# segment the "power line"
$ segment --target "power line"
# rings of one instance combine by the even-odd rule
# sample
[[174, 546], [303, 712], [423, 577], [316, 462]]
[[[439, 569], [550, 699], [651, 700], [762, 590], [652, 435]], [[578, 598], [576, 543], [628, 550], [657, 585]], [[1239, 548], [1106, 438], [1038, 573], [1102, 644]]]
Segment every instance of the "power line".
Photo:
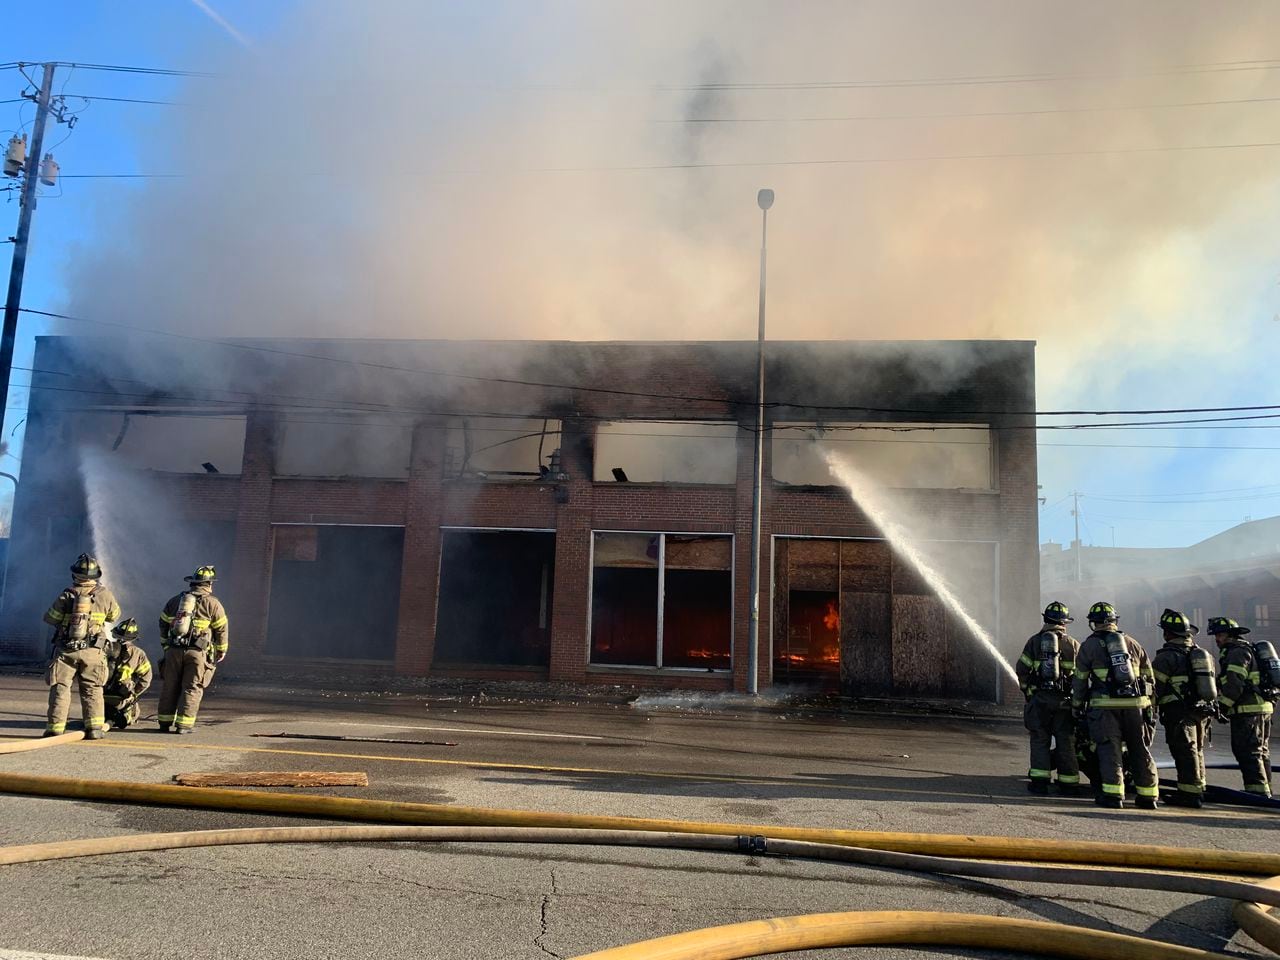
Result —
[[1268, 103], [1280, 101], [1280, 97], [1252, 97], [1235, 99], [1188, 101], [1145, 104], [966, 112], [846, 115], [842, 116], [818, 115], [812, 116], [734, 117], [700, 117], [657, 120], [661, 124], [716, 124], [851, 122], [858, 121], [989, 118], [1024, 116], [1118, 112], [1211, 106]]
[[[68, 93], [59, 96], [91, 101], [159, 105], [187, 105], [180, 101], [105, 96]], [[8, 103], [17, 101], [4, 101]]]
[[[764, 161], [717, 161], [653, 164], [510, 168], [506, 170], [490, 168], [444, 169], [432, 171], [404, 171], [388, 173], [390, 177], [411, 178], [478, 174], [487, 175], [499, 172], [526, 174], [603, 173], [614, 172], [654, 172], [672, 170], [775, 168], [799, 166], [815, 166], [826, 167], [896, 163], [1003, 160], [1012, 159], [1045, 159], [1205, 152], [1219, 150], [1248, 150], [1280, 147], [1280, 141], [1259, 141], [1254, 142], [1079, 150], [944, 154], [881, 157], [807, 159]], [[63, 174], [62, 179], [186, 179], [189, 174], [169, 173], [92, 173], [88, 174]], [[337, 176], [336, 172], [303, 174], [318, 177]]]
[[[1224, 493], [1236, 493], [1263, 490], [1270, 490], [1280, 487], [1280, 483], [1234, 488], [1222, 488], [1213, 490], [1191, 491], [1168, 491], [1158, 494], [1151, 494], [1150, 497], [1171, 497], [1209, 495]], [[1093, 499], [1107, 499], [1112, 497], [1141, 496], [1137, 494], [1128, 495], [1118, 494], [1087, 494]]]
[[[435, 369], [405, 367], [379, 362], [294, 351], [241, 341], [202, 337], [98, 318], [89, 318], [22, 307], [21, 312], [50, 318], [112, 326], [150, 335], [202, 343], [226, 348], [419, 375], [444, 377], [469, 381], [652, 399], [721, 404], [731, 406], [755, 406], [752, 401], [738, 401], [722, 396], [717, 397], [682, 394], [670, 394], [460, 373]], [[1111, 411], [1097, 410], [1052, 411], [984, 410], [947, 410], [952, 416], [1050, 416], [1087, 415], [1091, 416], [1154, 415], [1207, 412], [1236, 413], [1280, 410], [1280, 405]], [[766, 406], [817, 410], [908, 415], [937, 415], [939, 411], [915, 408], [817, 404], [774, 400]], [[948, 430], [985, 429], [987, 425], [948, 424], [923, 426], [890, 425], [824, 425], [826, 429]], [[1280, 412], [1241, 417], [1199, 418], [1180, 421], [1157, 421], [1156, 425], [1228, 422], [1243, 419], [1280, 419]], [[1092, 429], [1125, 427], [1124, 422], [1101, 424], [1063, 424], [1014, 426], [1023, 429]], [[1133, 422], [1142, 427], [1151, 421]], [[800, 425], [792, 425], [790, 429], [805, 429]]]
[[720, 91], [724, 92], [762, 90], [779, 91], [849, 89], [927, 86], [955, 86], [1057, 82], [1073, 80], [1134, 79], [1154, 77], [1203, 74], [1210, 73], [1264, 71], [1280, 68], [1280, 60], [1270, 58], [1180, 65], [1140, 72], [1055, 73], [1047, 72], [1035, 73], [953, 76], [883, 80], [809, 81], [731, 81], [659, 86], [660, 90], [681, 91]]
[[161, 68], [129, 66], [105, 64], [92, 64], [64, 61], [54, 61], [56, 65], [76, 69], [126, 73], [142, 75], [174, 77], [195, 77], [212, 78], [219, 75], [208, 72]]

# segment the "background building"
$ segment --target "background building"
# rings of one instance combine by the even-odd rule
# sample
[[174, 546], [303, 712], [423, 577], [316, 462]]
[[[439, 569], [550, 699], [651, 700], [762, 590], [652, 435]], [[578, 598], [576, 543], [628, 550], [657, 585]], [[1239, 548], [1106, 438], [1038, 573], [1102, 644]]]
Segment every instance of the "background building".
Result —
[[[1075, 611], [1086, 611], [1092, 602], [1105, 599], [1118, 606], [1124, 628], [1153, 650], [1160, 645], [1159, 616], [1166, 607], [1181, 610], [1203, 630], [1210, 616], [1228, 616], [1251, 628], [1256, 638], [1280, 641], [1280, 629], [1273, 623], [1272, 612], [1280, 616], [1280, 516], [1246, 522], [1193, 545], [1177, 548], [1115, 548], [1047, 543], [1041, 546], [1042, 599], [1046, 602], [1059, 598]], [[1080, 550], [1081, 581], [1075, 580], [1075, 550]], [[1078, 624], [1083, 623], [1083, 612], [1075, 613]]]
[[[302, 662], [423, 674], [746, 688], [755, 405], [755, 343], [199, 341], [172, 346], [48, 337], [39, 341], [0, 638], [0, 655], [34, 659], [48, 640], [39, 618], [78, 551], [94, 547], [127, 611], [154, 632], [154, 613], [197, 563], [216, 562], [233, 622], [231, 668], [288, 672]], [[833, 450], [886, 488], [969, 609], [1015, 657], [1035, 595], [1037, 531], [1033, 345], [1025, 342], [770, 343], [759, 684], [841, 680], [848, 692], [998, 696], [998, 672], [832, 478], [821, 454]]]

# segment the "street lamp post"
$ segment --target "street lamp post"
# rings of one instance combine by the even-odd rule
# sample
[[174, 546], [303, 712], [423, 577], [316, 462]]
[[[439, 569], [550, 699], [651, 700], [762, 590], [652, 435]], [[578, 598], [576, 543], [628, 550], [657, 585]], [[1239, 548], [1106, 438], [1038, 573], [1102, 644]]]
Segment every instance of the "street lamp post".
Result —
[[764, 404], [765, 372], [764, 350], [766, 311], [766, 280], [767, 214], [774, 201], [774, 192], [768, 188], [758, 191], [757, 202], [762, 212], [762, 227], [760, 256], [757, 360], [757, 409], [754, 460], [752, 534], [750, 576], [751, 609], [749, 637], [747, 692], [752, 695], [758, 694], [760, 614], [760, 585], [763, 471], [765, 427], [765, 408]]

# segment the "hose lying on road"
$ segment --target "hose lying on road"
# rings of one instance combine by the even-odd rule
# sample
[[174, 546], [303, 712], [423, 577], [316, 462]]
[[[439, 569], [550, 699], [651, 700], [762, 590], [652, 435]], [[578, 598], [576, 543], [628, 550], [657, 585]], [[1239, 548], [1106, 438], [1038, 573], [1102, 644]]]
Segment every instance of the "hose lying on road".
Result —
[[[0, 848], [0, 865], [106, 854], [233, 844], [285, 842], [374, 842], [391, 840], [603, 844], [643, 847], [670, 847], [798, 857], [1011, 881], [1127, 887], [1239, 899], [1236, 918], [1257, 941], [1280, 953], [1280, 923], [1257, 902], [1280, 906], [1280, 877], [1264, 885], [1215, 877], [1150, 872], [1151, 867], [1255, 873], [1278, 873], [1278, 855], [1185, 848], [1057, 842], [1048, 848], [1039, 841], [1015, 838], [879, 833], [614, 818], [279, 794], [0, 774], [0, 791], [226, 809], [372, 819], [447, 816], [459, 823], [471, 817], [472, 827], [423, 827], [383, 825], [256, 828], [123, 836]], [[922, 944], [1002, 948], [1082, 958], [1113, 957], [1137, 960], [1181, 960], [1219, 955], [1083, 929], [1026, 921], [944, 914], [891, 912], [818, 915], [814, 918], [784, 918], [684, 934], [641, 945], [589, 955], [593, 957], [736, 958], [789, 949], [858, 944]], [[1143, 871], [1107, 870], [966, 860], [905, 853], [902, 848], [963, 852], [987, 860], [1000, 856], [1053, 861], [1055, 853], [1075, 863], [1128, 864]], [[571, 824], [592, 822], [595, 828], [501, 826], [531, 819]], [[828, 842], [788, 839], [786, 833], [826, 837]], [[877, 846], [852, 846], [854, 836], [874, 841]]]
[[775, 953], [854, 945], [916, 945], [979, 948], [1092, 960], [1225, 960], [1225, 955], [1136, 937], [1040, 921], [969, 914], [919, 911], [870, 911], [781, 917], [702, 929], [581, 955], [576, 960], [735, 960]]
[[[1258, 942], [1274, 952], [1280, 954], [1280, 917], [1273, 913], [1266, 907], [1254, 902], [1242, 901], [1237, 903], [1233, 911], [1233, 917], [1240, 928]], [[1280, 876], [1260, 882], [1258, 888], [1280, 889]]]
[[982, 859], [998, 859], [1272, 876], [1280, 875], [1280, 853], [1268, 853], [1082, 841], [1025, 839], [1008, 837], [879, 832], [600, 816], [294, 794], [66, 778], [0, 772], [0, 793], [149, 804], [382, 823], [469, 826], [518, 826], [758, 836], [914, 853]]
[[85, 737], [83, 730], [77, 730], [50, 737], [26, 737], [7, 742], [0, 742], [0, 755], [11, 754], [36, 750], [81, 740]]
[[1257, 902], [1280, 907], [1280, 889], [1245, 881], [1191, 874], [1020, 864], [928, 856], [823, 843], [783, 840], [762, 836], [738, 836], [703, 833], [512, 827], [369, 826], [342, 826], [251, 828], [129, 835], [0, 847], [0, 866], [112, 854], [186, 848], [273, 843], [358, 842], [390, 841], [516, 843], [618, 846], [706, 850], [856, 864], [925, 873], [978, 877], [1003, 881], [1143, 889]]

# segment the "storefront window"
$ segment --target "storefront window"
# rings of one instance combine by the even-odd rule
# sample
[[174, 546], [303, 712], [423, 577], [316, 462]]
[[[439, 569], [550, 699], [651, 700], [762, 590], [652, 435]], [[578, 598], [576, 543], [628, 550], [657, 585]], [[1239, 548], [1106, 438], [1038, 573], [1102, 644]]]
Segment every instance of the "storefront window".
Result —
[[700, 669], [729, 669], [732, 628], [732, 538], [728, 536], [643, 533], [595, 533], [593, 547], [591, 662], [595, 664]]

